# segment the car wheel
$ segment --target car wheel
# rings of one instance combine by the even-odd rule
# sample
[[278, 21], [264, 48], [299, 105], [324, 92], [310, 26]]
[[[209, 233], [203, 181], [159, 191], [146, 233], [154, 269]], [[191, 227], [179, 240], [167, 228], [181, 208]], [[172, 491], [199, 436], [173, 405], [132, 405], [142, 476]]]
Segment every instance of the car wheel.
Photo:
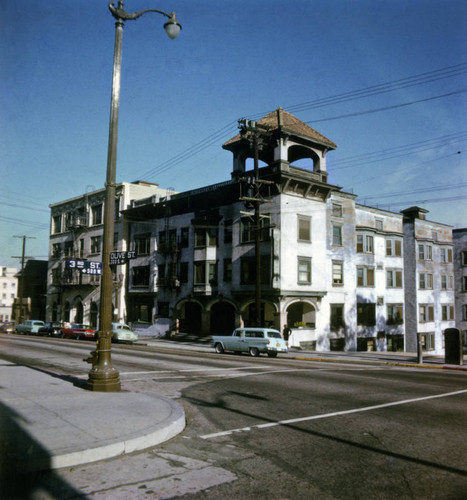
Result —
[[268, 357], [273, 358], [277, 357], [277, 352], [268, 352]]
[[223, 344], [218, 343], [215, 345], [215, 349], [216, 353], [220, 354], [224, 353], [224, 349], [222, 345]]
[[254, 357], [255, 357], [259, 356], [259, 352], [258, 348], [254, 347], [251, 347], [249, 350], [250, 355]]

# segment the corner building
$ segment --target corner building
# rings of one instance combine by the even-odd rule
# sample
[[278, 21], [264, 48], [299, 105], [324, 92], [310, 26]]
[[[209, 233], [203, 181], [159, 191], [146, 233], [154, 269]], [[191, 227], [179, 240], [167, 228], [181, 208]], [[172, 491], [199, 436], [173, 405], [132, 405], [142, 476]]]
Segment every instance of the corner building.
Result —
[[[405, 223], [410, 213], [399, 214], [357, 204], [354, 196], [327, 182], [326, 155], [337, 147], [334, 143], [280, 107], [222, 146], [234, 154], [231, 180], [159, 199], [152, 197], [133, 201], [124, 213], [128, 226], [129, 247], [138, 254], [129, 264], [127, 298], [127, 321], [153, 321], [155, 317], [171, 317], [180, 332], [201, 336], [231, 332], [235, 327], [254, 324], [256, 275], [254, 205], [258, 202], [260, 211], [261, 285], [261, 322], [283, 331], [286, 326], [291, 330], [289, 344], [319, 350], [413, 350], [413, 335], [429, 326], [426, 349], [442, 351], [442, 328], [452, 324], [443, 317], [450, 317], [451, 309], [443, 310], [441, 305], [453, 308], [453, 294], [441, 289], [441, 271], [450, 276], [450, 266], [437, 267], [440, 292], [429, 298], [437, 306], [436, 321], [429, 325], [418, 322], [420, 311], [411, 306], [429, 299], [421, 295], [417, 280], [415, 241]], [[452, 244], [452, 232], [449, 227], [423, 220], [430, 235], [439, 234], [436, 246], [447, 252]], [[247, 161], [255, 156], [254, 132], [258, 132], [258, 181]]]

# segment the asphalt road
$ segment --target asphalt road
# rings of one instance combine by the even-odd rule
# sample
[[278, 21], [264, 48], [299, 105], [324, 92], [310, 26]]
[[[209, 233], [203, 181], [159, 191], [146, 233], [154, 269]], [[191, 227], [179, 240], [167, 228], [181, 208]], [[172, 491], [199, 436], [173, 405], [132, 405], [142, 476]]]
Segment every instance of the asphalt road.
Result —
[[[169, 442], [147, 451], [91, 465], [61, 470], [50, 476], [48, 491], [57, 491], [56, 498], [68, 498], [58, 485], [68, 484], [88, 498], [291, 499], [458, 499], [465, 498], [467, 489], [466, 391], [467, 381], [465, 372], [392, 367], [319, 363], [286, 359], [252, 358], [247, 356], [206, 354], [180, 350], [133, 346], [113, 346], [112, 363], [119, 369], [123, 387], [153, 392], [176, 399], [185, 407], [188, 425], [183, 433]], [[0, 338], [1, 358], [85, 378], [89, 368], [81, 359], [94, 347], [92, 342], [9, 336]], [[54, 498], [39, 492], [34, 498]]]

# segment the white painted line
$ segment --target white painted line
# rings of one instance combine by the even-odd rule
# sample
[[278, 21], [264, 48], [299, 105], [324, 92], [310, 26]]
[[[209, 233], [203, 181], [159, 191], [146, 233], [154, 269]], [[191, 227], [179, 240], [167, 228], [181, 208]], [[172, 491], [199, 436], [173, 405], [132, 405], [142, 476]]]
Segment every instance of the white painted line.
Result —
[[[143, 371], [119, 372], [120, 375], [128, 375], [151, 374], [156, 374], [160, 373], [162, 374], [166, 373], [195, 372], [193, 373], [199, 372], [222, 371], [248, 370], [257, 370], [264, 369], [264, 366], [260, 367], [243, 366], [245, 367], [227, 368], [205, 368], [177, 370], [165, 370]], [[272, 366], [266, 366], [266, 368], [272, 368]]]
[[467, 393], [467, 389], [464, 390], [441, 394], [405, 400], [387, 403], [366, 407], [325, 414], [278, 421], [265, 423], [252, 426], [214, 433], [200, 436], [201, 439], [207, 439], [224, 436], [240, 432], [249, 431], [252, 429], [260, 429], [289, 424], [333, 417], [374, 410], [395, 406], [412, 403], [433, 399], [447, 397]]

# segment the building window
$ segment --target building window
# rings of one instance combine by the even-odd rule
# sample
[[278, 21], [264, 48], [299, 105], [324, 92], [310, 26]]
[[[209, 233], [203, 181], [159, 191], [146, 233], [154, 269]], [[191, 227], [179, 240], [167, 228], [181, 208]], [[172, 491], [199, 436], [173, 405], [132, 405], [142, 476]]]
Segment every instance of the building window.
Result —
[[213, 285], [217, 284], [217, 262], [196, 261], [198, 262], [194, 262], [194, 285], [204, 285], [208, 284]]
[[422, 350], [427, 351], [434, 350], [435, 348], [434, 337], [434, 333], [423, 333], [425, 334], [421, 334], [420, 339], [421, 337]]
[[311, 242], [311, 217], [299, 215], [297, 217], [297, 223], [298, 241], [303, 242]]
[[419, 254], [419, 260], [432, 260], [432, 246], [430, 245], [423, 244], [419, 244], [418, 248]]
[[419, 289], [433, 289], [433, 275], [430, 273], [419, 273]]
[[373, 246], [374, 239], [373, 241], [373, 236], [369, 235], [367, 235], [357, 234], [357, 242], [356, 249], [357, 253], [373, 253], [373, 249], [374, 245]]
[[331, 330], [336, 330], [345, 327], [344, 314], [344, 304], [330, 304], [330, 320]]
[[341, 261], [332, 261], [332, 283], [334, 286], [343, 285], [343, 262]]
[[358, 303], [357, 306], [357, 324], [363, 326], [376, 326], [376, 303]]
[[[241, 257], [241, 275], [240, 277], [242, 285], [252, 285], [256, 283], [256, 262], [255, 257]], [[261, 261], [261, 283], [264, 285], [269, 284], [270, 278], [270, 260], [268, 255], [263, 255]]]
[[335, 246], [342, 246], [342, 226], [340, 225], [333, 224], [332, 227], [332, 245]]
[[223, 281], [226, 283], [230, 283], [232, 280], [232, 260], [230, 259], [224, 259], [223, 264]]
[[93, 236], [95, 237], [91, 237], [91, 253], [93, 254], [97, 254], [101, 252], [102, 238], [101, 236]]
[[91, 207], [92, 220], [92, 224], [95, 225], [102, 224], [103, 205], [102, 204], [98, 204]]
[[389, 325], [393, 325], [402, 324], [403, 322], [403, 305], [401, 304], [388, 304], [387, 307], [387, 319], [386, 323]]
[[298, 283], [301, 284], [307, 284], [307, 285], [311, 284], [311, 258], [305, 257], [298, 257]]
[[402, 270], [387, 270], [386, 273], [386, 287], [389, 288], [402, 288]]
[[374, 267], [357, 266], [357, 286], [362, 287], [374, 287]]
[[187, 227], [183, 227], [182, 229], [181, 227], [180, 243], [180, 247], [183, 248], [188, 248], [189, 244], [189, 228]]
[[440, 250], [440, 262], [445, 263], [451, 263], [452, 261], [452, 250], [453, 249], [449, 248], [442, 247]]
[[401, 240], [395, 239], [387, 239], [386, 242], [386, 256], [401, 256], [402, 254], [402, 244]]
[[150, 253], [150, 235], [148, 234], [144, 234], [140, 235], [135, 235], [134, 240], [134, 250], [136, 251], [136, 255], [138, 256], [143, 255], [149, 255]]
[[464, 304], [463, 307], [463, 321], [467, 321], [467, 304]]
[[195, 228], [195, 247], [202, 247], [217, 246], [217, 228]]
[[465, 292], [467, 292], [467, 276], [463, 276], [462, 278], [462, 282], [463, 288], [461, 289]]
[[432, 240], [436, 242], [437, 240], [438, 242], [438, 232], [435, 230], [433, 230], [431, 231], [432, 235]]
[[462, 251], [461, 254], [461, 265], [463, 266], [467, 266], [467, 251]]
[[139, 266], [132, 268], [132, 281], [133, 287], [148, 287], [150, 283], [150, 266]]
[[442, 321], [453, 321], [454, 319], [454, 306], [450, 305], [442, 305], [441, 307], [442, 317]]
[[232, 243], [232, 236], [233, 232], [232, 221], [230, 218], [229, 220], [225, 220], [224, 225], [224, 243], [229, 244], [227, 243]]
[[206, 271], [206, 262], [204, 261], [196, 261], [198, 262], [194, 262], [194, 284], [197, 285], [205, 285], [206, 281], [205, 273]]
[[336, 203], [332, 203], [332, 210], [331, 215], [334, 217], [342, 217], [343, 215], [343, 208], [341, 204]]
[[60, 243], [56, 243], [52, 245], [52, 253], [51, 257], [54, 259], [56, 259], [60, 258], [61, 254], [61, 245]]
[[52, 234], [56, 234], [61, 232], [61, 227], [62, 217], [61, 215], [57, 215], [53, 217], [52, 222]]
[[452, 290], [453, 288], [453, 276], [447, 275], [441, 275], [441, 289], [444, 290]]
[[434, 321], [434, 306], [432, 305], [423, 304], [419, 305], [419, 322], [421, 323], [430, 322]]
[[119, 220], [121, 215], [120, 212], [120, 198], [118, 198], [115, 200], [114, 211], [114, 220]]
[[65, 241], [64, 246], [64, 256], [67, 257], [72, 257], [73, 255], [73, 242], [71, 241]]
[[377, 218], [375, 218], [375, 228], [380, 231], [384, 230], [383, 229], [383, 219]]
[[[250, 218], [241, 218], [241, 243], [251, 243], [255, 241], [255, 234], [256, 234], [254, 221]], [[260, 225], [261, 229], [260, 236], [261, 241], [266, 241], [269, 237], [269, 219], [265, 217], [260, 219]]]

